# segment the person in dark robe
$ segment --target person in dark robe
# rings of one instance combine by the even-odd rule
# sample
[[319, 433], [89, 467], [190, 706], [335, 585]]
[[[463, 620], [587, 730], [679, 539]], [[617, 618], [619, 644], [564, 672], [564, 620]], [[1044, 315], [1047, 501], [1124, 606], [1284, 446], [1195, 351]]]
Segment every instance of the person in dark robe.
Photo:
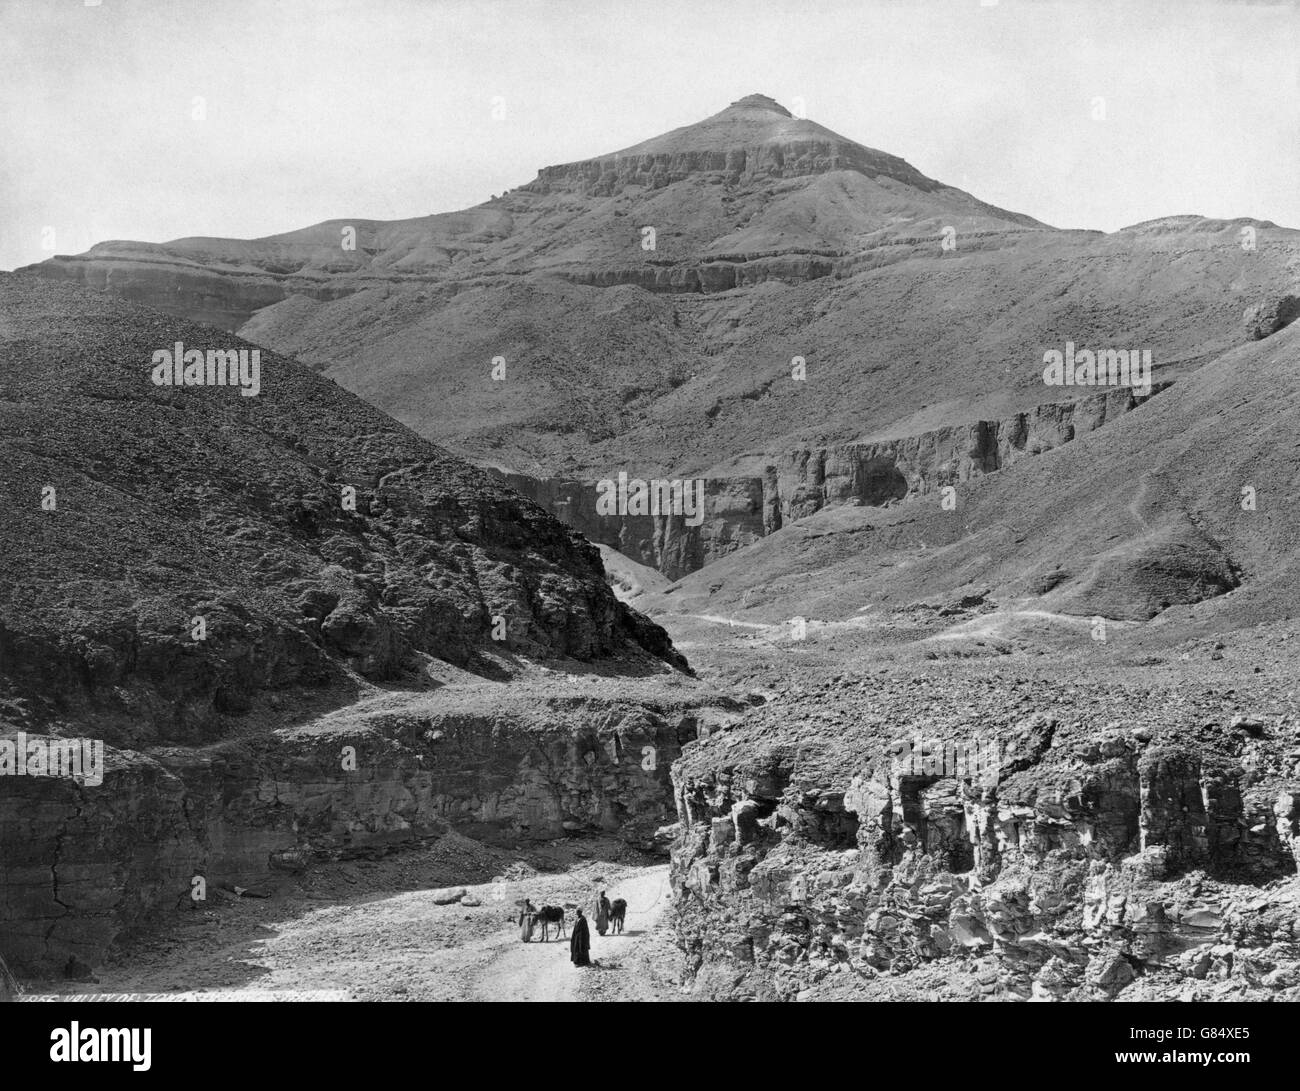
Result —
[[608, 928], [611, 908], [611, 904], [604, 891], [601, 891], [597, 900], [594, 916], [596, 929], [601, 936], [605, 935]]
[[575, 966], [583, 967], [591, 965], [589, 956], [590, 944], [588, 922], [581, 909], [576, 909], [576, 918], [571, 931], [570, 943], [571, 951], [571, 960]]
[[531, 941], [536, 918], [536, 909], [528, 898], [526, 899], [519, 915], [520, 937], [523, 942]]

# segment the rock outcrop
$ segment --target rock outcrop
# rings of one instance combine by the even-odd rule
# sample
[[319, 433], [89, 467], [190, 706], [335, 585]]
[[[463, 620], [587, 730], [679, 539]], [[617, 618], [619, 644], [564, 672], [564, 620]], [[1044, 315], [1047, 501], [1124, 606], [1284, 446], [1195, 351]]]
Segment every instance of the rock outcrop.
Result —
[[695, 175], [714, 175], [733, 184], [759, 176], [785, 178], [843, 170], [886, 178], [927, 191], [941, 186], [898, 157], [861, 146], [809, 120], [797, 118], [769, 96], [757, 94], [740, 99], [713, 117], [606, 156], [543, 169], [525, 189], [538, 192], [573, 191], [604, 197], [632, 185], [657, 189]]
[[836, 504], [882, 505], [913, 498], [999, 470], [1021, 458], [1048, 452], [1133, 410], [1170, 384], [1153, 384], [1151, 395], [1140, 395], [1125, 387], [1067, 402], [1047, 403], [1000, 420], [985, 420], [888, 440], [785, 451], [768, 456], [760, 474], [708, 478], [704, 485], [704, 520], [691, 526], [685, 515], [607, 515], [598, 513], [596, 481], [542, 479], [511, 473], [503, 475], [510, 485], [589, 538], [676, 579], [752, 543], [784, 525]]
[[[674, 773], [681, 832], [672, 856], [680, 942], [693, 959], [701, 996], [795, 999], [843, 979], [883, 996], [912, 979], [923, 997], [940, 975], [948, 999], [1110, 999], [1127, 990], [1128, 998], [1209, 999], [1230, 995], [1294, 999], [1300, 995], [1300, 952], [1295, 934], [1297, 793], [1278, 735], [1290, 734], [1290, 721], [1271, 721], [1258, 739], [1207, 749], [1194, 733], [1113, 726], [1093, 734], [1040, 712], [980, 732], [982, 748], [940, 737], [876, 744], [879, 756], [854, 773], [809, 775], [814, 760], [797, 734], [742, 758], [743, 728], [728, 742], [696, 743]], [[829, 772], [840, 750], [818, 765]]]
[[533, 478], [518, 474], [504, 474], [505, 480], [514, 488], [584, 535], [588, 540], [615, 548], [621, 553], [674, 579], [700, 568], [714, 558], [740, 549], [779, 527], [779, 512], [767, 505], [763, 479], [742, 477], [706, 481], [704, 487], [704, 519], [693, 527], [685, 514], [635, 515], [605, 515], [597, 512], [598, 491], [595, 482]]
[[1300, 295], [1290, 294], [1282, 294], [1271, 299], [1254, 305], [1247, 309], [1243, 316], [1243, 322], [1248, 338], [1252, 340], [1260, 340], [1270, 336], [1300, 317]]

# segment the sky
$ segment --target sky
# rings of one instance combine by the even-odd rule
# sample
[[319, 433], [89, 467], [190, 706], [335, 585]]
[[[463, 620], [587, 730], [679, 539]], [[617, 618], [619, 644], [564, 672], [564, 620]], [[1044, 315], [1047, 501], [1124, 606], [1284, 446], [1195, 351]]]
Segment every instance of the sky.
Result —
[[0, 0], [0, 268], [9, 269], [114, 238], [160, 242], [186, 236], [260, 237], [335, 218], [402, 218], [468, 207], [532, 179], [540, 167], [604, 154], [711, 115], [745, 94], [761, 93], [857, 142], [904, 157], [925, 174], [1052, 225], [1110, 230], [1165, 215], [1250, 216], [1300, 228], [1300, 9], [1296, 4], [1192, 0], [766, 0]]

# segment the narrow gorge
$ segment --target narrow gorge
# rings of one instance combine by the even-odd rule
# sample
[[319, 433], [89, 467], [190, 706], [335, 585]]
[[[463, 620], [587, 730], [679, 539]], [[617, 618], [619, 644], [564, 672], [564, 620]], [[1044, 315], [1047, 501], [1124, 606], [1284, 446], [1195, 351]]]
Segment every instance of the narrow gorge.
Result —
[[[606, 545], [674, 580], [747, 546], [787, 524], [831, 506], [845, 504], [878, 506], [930, 496], [940, 489], [1001, 470], [1020, 459], [1049, 452], [1128, 413], [1172, 384], [1155, 383], [1149, 396], [1124, 388], [1105, 391], [1071, 401], [1046, 403], [1000, 420], [982, 420], [902, 437], [739, 458], [737, 462], [762, 468], [760, 473], [711, 473], [704, 478], [704, 515], [698, 526], [689, 525], [686, 514], [609, 515], [598, 513], [596, 481], [534, 477], [509, 471], [501, 475], [507, 483], [593, 542]], [[611, 468], [611, 478], [627, 467]]]

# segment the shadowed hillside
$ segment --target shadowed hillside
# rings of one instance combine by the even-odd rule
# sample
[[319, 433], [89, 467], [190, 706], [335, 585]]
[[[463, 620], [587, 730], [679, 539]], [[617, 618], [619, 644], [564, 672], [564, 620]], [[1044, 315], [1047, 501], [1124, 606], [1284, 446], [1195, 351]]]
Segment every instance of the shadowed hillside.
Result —
[[681, 665], [662, 631], [615, 600], [594, 547], [491, 477], [421, 439], [299, 363], [263, 352], [259, 395], [247, 397], [236, 386], [154, 386], [152, 354], [182, 341], [187, 350], [249, 347], [228, 333], [148, 311], [98, 293], [26, 277], [0, 277], [0, 511], [0, 544], [8, 570], [0, 603], [0, 678], [3, 720], [23, 726], [90, 723], [120, 744], [216, 737], [279, 707], [279, 694], [320, 703], [345, 699], [354, 679], [428, 686], [422, 665], [433, 659], [499, 676], [505, 656], [590, 660], [620, 656], [636, 672], [663, 669], [651, 656]]

